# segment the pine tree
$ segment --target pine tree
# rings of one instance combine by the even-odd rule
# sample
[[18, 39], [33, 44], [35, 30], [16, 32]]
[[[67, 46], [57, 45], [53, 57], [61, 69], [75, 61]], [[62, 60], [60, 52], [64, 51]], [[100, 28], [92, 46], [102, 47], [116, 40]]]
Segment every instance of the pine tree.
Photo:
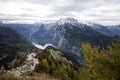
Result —
[[[85, 80], [113, 80], [120, 79], [119, 74], [120, 76], [120, 61], [119, 63], [120, 59], [120, 44], [113, 44], [113, 46], [109, 46], [108, 49], [109, 50], [104, 50], [100, 52], [99, 53], [98, 48], [94, 47], [93, 47], [89, 44], [87, 43], [85, 43], [81, 46], [83, 46], [84, 56], [85, 64], [87, 64], [83, 67], [79, 68], [79, 79], [83, 80], [87, 79]], [[87, 76], [85, 77], [83, 79], [83, 76]]]

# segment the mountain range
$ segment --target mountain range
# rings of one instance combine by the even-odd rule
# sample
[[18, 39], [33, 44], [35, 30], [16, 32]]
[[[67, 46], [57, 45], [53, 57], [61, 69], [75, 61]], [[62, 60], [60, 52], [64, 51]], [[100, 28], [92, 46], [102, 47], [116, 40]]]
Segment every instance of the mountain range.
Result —
[[[81, 44], [84, 42], [88, 42], [92, 44], [94, 46], [100, 46], [100, 49], [105, 48], [106, 48], [107, 45], [112, 44], [112, 43], [117, 41], [116, 36], [120, 36], [120, 27], [119, 25], [113, 26], [105, 26], [98, 24], [92, 23], [88, 23], [84, 24], [73, 18], [64, 18], [66, 19], [61, 19], [57, 21], [48, 23], [43, 23], [25, 24], [16, 24], [2, 23], [1, 22], [0, 27], [3, 26], [13, 29], [14, 31], [11, 32], [17, 31], [16, 32], [19, 34], [24, 37], [24, 39], [28, 41], [30, 43], [36, 43], [40, 45], [51, 44], [52, 44], [58, 49], [64, 52], [71, 54], [77, 55], [79, 57], [78, 60], [79, 61], [80, 61], [83, 55]], [[13, 41], [13, 39], [14, 39], [18, 41], [23, 41], [18, 38], [11, 37]], [[13, 35], [17, 33], [15, 33], [11, 34], [7, 33], [10, 35]], [[6, 40], [10, 41], [9, 39]]]

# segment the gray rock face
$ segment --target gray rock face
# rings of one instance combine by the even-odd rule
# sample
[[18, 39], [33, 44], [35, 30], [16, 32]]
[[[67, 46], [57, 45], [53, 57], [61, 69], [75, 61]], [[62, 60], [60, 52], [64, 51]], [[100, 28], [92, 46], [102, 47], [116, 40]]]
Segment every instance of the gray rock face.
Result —
[[92, 44], [93, 45], [101, 45], [105, 44], [106, 46], [106, 43], [110, 43], [112, 41], [109, 39], [113, 38], [109, 36], [104, 34], [90, 26], [80, 23], [75, 19], [71, 18], [66, 18], [68, 19], [61, 19], [55, 22], [56, 23], [49, 24], [51, 23], [47, 24], [43, 24], [38, 31], [33, 34], [32, 37], [32, 41], [35, 42], [36, 42], [43, 45], [48, 43], [52, 43], [54, 45], [59, 49], [65, 52], [77, 54], [76, 55], [82, 56], [83, 54], [81, 48], [81, 43], [84, 42], [88, 42]]
[[28, 53], [25, 63], [24, 61], [24, 65], [21, 66], [11, 70], [7, 71], [7, 74], [11, 74], [16, 76], [20, 76], [22, 73], [34, 70], [36, 64], [39, 64], [38, 59], [36, 57], [36, 53], [30, 53], [29, 55]]

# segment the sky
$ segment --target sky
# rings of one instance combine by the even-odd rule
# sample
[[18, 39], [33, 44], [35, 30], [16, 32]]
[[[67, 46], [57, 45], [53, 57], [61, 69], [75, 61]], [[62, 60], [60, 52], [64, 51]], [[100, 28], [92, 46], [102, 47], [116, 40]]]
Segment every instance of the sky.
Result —
[[120, 0], [0, 0], [0, 21], [7, 22], [27, 22], [29, 23], [42, 21], [53, 20], [57, 20], [61, 18], [65, 18], [69, 17], [74, 18], [82, 22], [91, 22], [98, 23], [104, 25], [116, 25], [120, 24]]

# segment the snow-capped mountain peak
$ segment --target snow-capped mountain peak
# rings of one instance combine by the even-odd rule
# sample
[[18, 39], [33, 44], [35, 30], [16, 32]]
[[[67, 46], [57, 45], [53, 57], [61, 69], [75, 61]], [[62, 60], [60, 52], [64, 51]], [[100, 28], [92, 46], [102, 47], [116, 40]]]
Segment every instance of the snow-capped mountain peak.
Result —
[[60, 25], [67, 23], [72, 23], [70, 24], [78, 23], [77, 19], [71, 18], [67, 17], [69, 18], [62, 18], [57, 21], [56, 22]]

